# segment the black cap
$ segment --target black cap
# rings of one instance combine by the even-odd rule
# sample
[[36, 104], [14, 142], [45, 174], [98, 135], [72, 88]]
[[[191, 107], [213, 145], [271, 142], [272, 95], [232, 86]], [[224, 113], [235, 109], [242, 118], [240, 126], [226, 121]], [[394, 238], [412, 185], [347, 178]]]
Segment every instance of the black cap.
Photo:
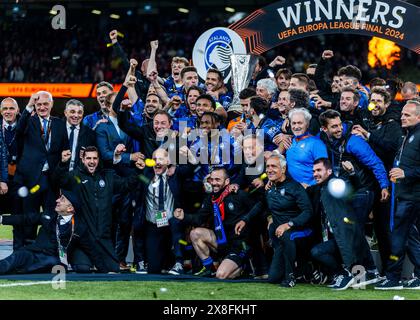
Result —
[[61, 193], [67, 198], [72, 205], [76, 213], [80, 213], [82, 208], [81, 201], [81, 200], [77, 192], [61, 189]]

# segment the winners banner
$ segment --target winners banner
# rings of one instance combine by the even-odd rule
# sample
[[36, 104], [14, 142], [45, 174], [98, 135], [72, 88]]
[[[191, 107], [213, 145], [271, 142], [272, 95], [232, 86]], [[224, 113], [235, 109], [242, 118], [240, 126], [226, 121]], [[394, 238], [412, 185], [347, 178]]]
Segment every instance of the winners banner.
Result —
[[272, 48], [291, 41], [306, 37], [327, 34], [348, 33], [383, 38], [394, 42], [420, 54], [420, 7], [396, 0], [305, 0], [284, 0], [272, 4], [256, 11], [228, 27], [240, 35], [244, 42], [248, 53], [260, 54]]

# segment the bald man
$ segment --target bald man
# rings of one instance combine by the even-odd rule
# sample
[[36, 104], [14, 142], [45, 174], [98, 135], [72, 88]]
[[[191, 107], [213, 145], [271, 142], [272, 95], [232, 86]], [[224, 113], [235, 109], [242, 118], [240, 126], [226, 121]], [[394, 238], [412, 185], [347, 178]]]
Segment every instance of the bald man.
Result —
[[[50, 182], [50, 176], [61, 159], [61, 154], [63, 150], [69, 149], [69, 142], [65, 122], [58, 118], [51, 116], [51, 112], [54, 102], [51, 93], [44, 91], [39, 91], [31, 96], [30, 100], [16, 126], [16, 137], [21, 143], [23, 148], [18, 160], [15, 178], [16, 183], [29, 189], [30, 191], [29, 195], [23, 199], [23, 212], [40, 212], [40, 206], [42, 206], [44, 211], [49, 209], [53, 210], [55, 206], [55, 200], [58, 196], [58, 191]], [[35, 239], [37, 227], [34, 224], [31, 229], [25, 232], [28, 239]]]

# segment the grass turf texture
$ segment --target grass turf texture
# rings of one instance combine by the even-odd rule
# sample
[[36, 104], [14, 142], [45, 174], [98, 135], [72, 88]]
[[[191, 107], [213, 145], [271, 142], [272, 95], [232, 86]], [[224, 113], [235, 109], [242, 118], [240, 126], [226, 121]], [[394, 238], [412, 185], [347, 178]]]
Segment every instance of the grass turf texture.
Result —
[[[375, 290], [371, 287], [365, 290], [358, 290], [350, 289], [345, 291], [337, 292], [325, 287], [301, 284], [289, 289], [281, 288], [277, 285], [268, 284], [230, 283], [210, 283], [172, 282], [150, 282], [146, 281], [134, 282], [66, 282], [66, 289], [53, 289], [51, 284], [41, 284], [30, 286], [8, 287], [0, 287], [0, 299], [6, 299], [15, 300], [19, 299], [28, 300], [32, 299], [51, 300], [90, 300], [94, 299], [105, 300], [214, 300], [320, 300], [392, 300], [395, 295], [403, 296], [407, 300], [420, 300], [420, 292], [415, 290], [398, 290], [385, 292]], [[0, 285], [13, 284], [13, 281], [1, 281]], [[161, 288], [166, 288], [166, 292], [162, 292]]]
[[0, 240], [4, 240], [11, 239], [9, 240], [13, 239], [12, 230], [12, 226], [8, 226], [2, 225], [0, 227]]

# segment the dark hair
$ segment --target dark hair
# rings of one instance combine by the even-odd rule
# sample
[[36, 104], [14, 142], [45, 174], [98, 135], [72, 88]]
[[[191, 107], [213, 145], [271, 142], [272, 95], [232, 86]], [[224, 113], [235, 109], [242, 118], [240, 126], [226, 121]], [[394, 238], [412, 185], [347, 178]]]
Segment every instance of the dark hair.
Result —
[[82, 148], [83, 153], [82, 151], [82, 157], [85, 157], [85, 154], [88, 152], [96, 152], [99, 156], [99, 152], [96, 146], [89, 146], [85, 147], [83, 150]]
[[384, 98], [384, 103], [387, 104], [391, 101], [391, 96], [390, 94], [387, 90], [380, 87], [377, 87], [372, 90], [370, 94], [370, 99], [373, 93], [380, 95]]
[[310, 98], [309, 94], [305, 91], [300, 89], [289, 89], [288, 91], [289, 95], [289, 99], [291, 103], [294, 102], [295, 104], [294, 108], [309, 108], [310, 104]]
[[387, 79], [386, 82], [386, 89], [389, 93], [391, 97], [391, 100], [394, 100], [397, 93], [400, 92], [404, 84], [402, 80], [398, 78], [394, 78], [396, 79]]
[[220, 123], [220, 119], [219, 115], [213, 112], [211, 112], [207, 111], [203, 113], [199, 120], [201, 124], [201, 120], [204, 116], [208, 116], [211, 117], [214, 123]]
[[283, 68], [279, 69], [276, 73], [275, 78], [277, 79], [280, 75], [284, 75], [284, 77], [286, 80], [290, 80], [292, 76], [292, 72], [288, 69], [286, 68]]
[[258, 96], [252, 96], [250, 100], [250, 108], [251, 108], [255, 111], [258, 116], [261, 114], [265, 114], [269, 107], [269, 105], [267, 101], [265, 99]]
[[256, 96], [256, 92], [254, 88], [244, 88], [239, 94], [239, 98], [242, 99], [246, 99], [250, 98], [254, 96]]
[[181, 71], [181, 79], [183, 78], [186, 72], [194, 72], [198, 74], [197, 69], [195, 67], [191, 66], [188, 66], [184, 67]]
[[315, 81], [311, 79], [310, 81], [309, 79], [308, 85], [308, 89], [309, 91], [313, 91], [317, 90], [317, 87]]
[[344, 67], [343, 67], [338, 70], [338, 76], [346, 76], [355, 78], [359, 81], [361, 80], [362, 76], [360, 69], [353, 65], [348, 65]]
[[262, 69], [266, 67], [267, 66], [267, 62], [265, 58], [266, 57], [264, 57], [260, 55], [257, 56], [258, 62], [258, 63]]
[[159, 110], [153, 115], [153, 119], [158, 115], [163, 115], [167, 116], [167, 117], [170, 123], [172, 121], [172, 117], [171, 116], [167, 111], [163, 110]]
[[323, 164], [323, 165], [327, 170], [332, 169], [332, 165], [330, 160], [327, 158], [320, 158], [315, 161], [314, 160], [314, 165], [321, 163]]
[[96, 87], [96, 90], [101, 87], [105, 86], [106, 87], [112, 91], [113, 91], [113, 87], [110, 83], [105, 81], [102, 81], [98, 83]]
[[298, 82], [303, 82], [307, 88], [308, 85], [310, 80], [310, 79], [307, 74], [301, 73], [296, 73], [292, 75], [291, 78], [296, 78], [300, 81]]
[[211, 171], [212, 172], [219, 171], [223, 171], [225, 179], [225, 180], [229, 178], [230, 178], [228, 173], [226, 169], [226, 168], [219, 166], [221, 167], [217, 166], [214, 166]]
[[329, 109], [323, 112], [319, 115], [319, 121], [322, 127], [327, 127], [328, 123], [328, 120], [330, 120], [334, 119], [338, 117], [340, 118], [341, 116], [339, 112], [338, 111]]
[[199, 92], [199, 95], [201, 95], [205, 93], [205, 91], [201, 88], [195, 85], [191, 86], [187, 91], [185, 100], [186, 100], [191, 90], [195, 90]]
[[386, 81], [384, 79], [377, 77], [376, 77], [371, 80], [370, 79], [369, 85], [371, 89], [376, 86], [384, 86], [386, 85]]
[[162, 104], [162, 99], [160, 98], [158, 94], [154, 93], [149, 93], [148, 95], [147, 93], [146, 99], [146, 101], [148, 97], [151, 96], [156, 96], [158, 99], [160, 104], [162, 105], [163, 103]]
[[217, 69], [213, 68], [209, 68], [207, 71], [207, 75], [209, 73], [216, 73], [219, 77], [219, 81], [223, 81], [224, 79], [222, 72]]
[[361, 97], [360, 92], [359, 94], [358, 90], [353, 89], [350, 87], [346, 87], [341, 90], [340, 98], [343, 92], [349, 92], [353, 93], [353, 101], [355, 102], [359, 102]]
[[198, 97], [197, 96], [196, 103], [198, 100], [205, 99], [211, 102], [212, 108], [214, 111], [216, 108], [216, 103], [212, 96], [208, 94], [203, 94]]

